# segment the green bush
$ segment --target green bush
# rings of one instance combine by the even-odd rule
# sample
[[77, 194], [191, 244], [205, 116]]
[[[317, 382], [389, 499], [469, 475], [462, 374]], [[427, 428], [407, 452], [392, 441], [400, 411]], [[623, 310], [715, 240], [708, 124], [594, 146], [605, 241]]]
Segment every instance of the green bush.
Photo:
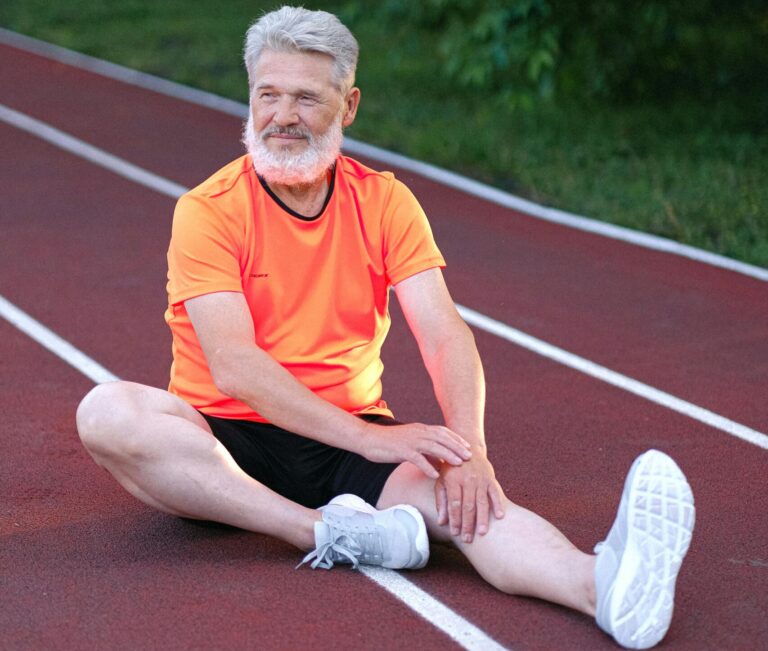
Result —
[[532, 96], [548, 98], [555, 94], [581, 100], [598, 98], [619, 101], [643, 99], [661, 100], [681, 97], [710, 100], [728, 92], [763, 100], [768, 97], [765, 71], [768, 67], [768, 4], [758, 0], [736, 0], [726, 3], [709, 0], [647, 0], [643, 1], [587, 0], [579, 2], [565, 0], [384, 0], [376, 10], [391, 29], [405, 22], [438, 34], [436, 55], [440, 58], [442, 74], [463, 88], [485, 92], [507, 104], [531, 105]]
[[422, 2], [411, 2], [407, 0], [384, 0], [379, 9], [383, 18], [393, 26], [404, 22], [439, 33], [436, 55], [440, 58], [444, 75], [463, 88], [488, 92], [506, 104], [532, 106], [532, 95], [549, 97], [553, 90], [555, 65], [559, 57], [560, 28], [552, 18], [552, 3], [548, 0], [515, 0], [511, 2], [488, 0], [477, 2], [470, 0], [426, 0]]
[[582, 90], [589, 96], [620, 100], [650, 99], [655, 101], [681, 98], [712, 100], [722, 95], [760, 95], [765, 99], [768, 88], [765, 71], [768, 66], [768, 49], [763, 45], [768, 39], [768, 5], [762, 1], [740, 0], [724, 3], [711, 0], [654, 0], [622, 2], [599, 0], [575, 3], [553, 0], [554, 12], [561, 25], [561, 57], [558, 68], [558, 82], [564, 91], [572, 93]]

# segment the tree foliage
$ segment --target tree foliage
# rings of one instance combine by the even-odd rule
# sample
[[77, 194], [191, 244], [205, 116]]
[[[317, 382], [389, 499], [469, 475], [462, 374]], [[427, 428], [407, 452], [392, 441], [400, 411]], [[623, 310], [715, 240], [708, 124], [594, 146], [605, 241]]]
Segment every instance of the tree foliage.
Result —
[[736, 0], [726, 3], [709, 0], [585, 0], [578, 2], [567, 0], [386, 0], [378, 5], [382, 19], [394, 27], [404, 21], [438, 35], [436, 52], [444, 75], [466, 89], [485, 91], [513, 104], [529, 104], [532, 97], [551, 97], [556, 93], [564, 97], [633, 100], [646, 97], [655, 100], [683, 95], [706, 100], [731, 92], [768, 97], [768, 47], [768, 4], [761, 0]]

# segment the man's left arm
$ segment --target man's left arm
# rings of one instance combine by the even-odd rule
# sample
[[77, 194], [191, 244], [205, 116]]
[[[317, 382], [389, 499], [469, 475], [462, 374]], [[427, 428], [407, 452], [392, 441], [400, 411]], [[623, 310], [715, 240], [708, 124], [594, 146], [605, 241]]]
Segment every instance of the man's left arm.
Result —
[[405, 279], [395, 286], [395, 291], [409, 326], [416, 339], [427, 370], [432, 380], [435, 394], [445, 419], [445, 425], [472, 444], [473, 457], [456, 468], [442, 464], [440, 476], [436, 484], [436, 501], [440, 524], [449, 524], [452, 536], [460, 535], [465, 542], [471, 542], [475, 532], [483, 536], [488, 530], [491, 512], [498, 518], [503, 517], [503, 492], [495, 477], [494, 470], [487, 457], [483, 423], [485, 399], [485, 385], [482, 366], [472, 333], [457, 311], [446, 286], [440, 268], [433, 268]]

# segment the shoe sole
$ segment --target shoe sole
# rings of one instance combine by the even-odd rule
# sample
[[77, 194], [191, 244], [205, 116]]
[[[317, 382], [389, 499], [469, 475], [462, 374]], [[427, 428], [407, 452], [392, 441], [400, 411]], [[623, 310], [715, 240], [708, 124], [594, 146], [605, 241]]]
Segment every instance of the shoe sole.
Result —
[[625, 647], [639, 649], [648, 648], [658, 643], [667, 632], [673, 612], [675, 584], [682, 561], [690, 545], [695, 516], [692, 491], [682, 471], [670, 457], [656, 450], [651, 450], [636, 460], [626, 480], [617, 522], [621, 521], [621, 509], [626, 509], [626, 542], [609, 599], [607, 624], [614, 639]]

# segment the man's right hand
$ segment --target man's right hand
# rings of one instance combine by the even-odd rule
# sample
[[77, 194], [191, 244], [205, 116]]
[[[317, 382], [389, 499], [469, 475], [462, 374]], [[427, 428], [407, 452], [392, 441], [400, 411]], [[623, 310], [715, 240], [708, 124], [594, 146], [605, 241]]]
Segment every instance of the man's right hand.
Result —
[[431, 459], [444, 461], [449, 464], [459, 466], [466, 460], [471, 458], [470, 444], [460, 436], [446, 427], [416, 423], [388, 426], [383, 426], [372, 423], [365, 423], [359, 447], [356, 451], [370, 461], [385, 463], [411, 462], [429, 477], [435, 479], [440, 476]]

